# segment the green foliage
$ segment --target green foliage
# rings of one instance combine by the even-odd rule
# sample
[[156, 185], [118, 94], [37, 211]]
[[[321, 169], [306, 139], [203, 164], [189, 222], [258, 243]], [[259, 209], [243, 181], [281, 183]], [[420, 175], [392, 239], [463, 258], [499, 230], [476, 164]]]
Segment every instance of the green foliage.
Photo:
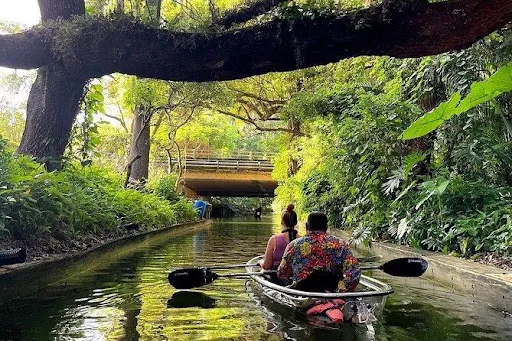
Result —
[[54, 239], [65, 242], [82, 235], [90, 234], [101, 235], [122, 233], [118, 226], [128, 223], [134, 223], [142, 226], [158, 228], [195, 219], [195, 214], [191, 205], [181, 198], [171, 204], [158, 195], [151, 193], [142, 193], [132, 189], [124, 189], [122, 176], [94, 167], [85, 167], [71, 165], [61, 172], [46, 172], [41, 165], [24, 156], [14, 157], [6, 148], [6, 142], [0, 139], [0, 238], [9, 238], [20, 239], [29, 244], [34, 244], [40, 239]]
[[205, 113], [204, 115], [196, 116], [194, 120], [179, 129], [176, 135], [176, 141], [186, 149], [200, 149], [215, 150], [228, 153], [230, 151], [235, 149], [236, 145], [236, 140], [240, 139], [241, 137], [236, 125], [237, 121], [235, 119], [231, 119], [219, 114], [208, 115]]
[[[337, 64], [336, 71], [325, 75], [327, 85], [308, 88], [295, 95], [284, 109], [290, 116], [300, 119], [308, 136], [284, 146], [275, 161], [274, 175], [279, 181], [276, 203], [295, 202], [302, 219], [309, 211], [320, 210], [327, 213], [331, 226], [353, 231], [352, 243], [366, 243], [373, 238], [388, 239], [418, 247], [468, 257], [489, 252], [498, 255], [512, 255], [512, 227], [510, 221], [512, 182], [512, 131], [511, 124], [512, 96], [507, 94], [512, 64], [505, 63], [509, 53], [500, 34], [475, 45], [469, 50], [416, 60], [397, 61], [382, 59], [360, 59]], [[298, 160], [301, 167], [295, 175], [286, 174], [286, 162], [291, 154]], [[438, 106], [430, 113], [418, 119], [410, 129], [403, 131], [424, 111]], [[423, 136], [423, 132], [437, 128], [436, 135]], [[468, 113], [464, 117], [457, 115], [464, 111]], [[411, 141], [407, 138], [422, 136]], [[483, 106], [484, 100], [492, 100]]]
[[101, 140], [98, 130], [100, 123], [97, 119], [97, 115], [101, 114], [105, 114], [104, 103], [103, 86], [99, 83], [94, 84], [89, 84], [81, 104], [81, 108], [79, 116], [73, 127], [71, 141], [68, 146], [69, 150], [69, 156], [73, 159], [78, 159], [83, 166], [88, 165], [92, 163], [92, 158], [96, 151], [97, 146], [100, 144]]
[[283, 2], [280, 8], [282, 16], [289, 18], [302, 18], [306, 17], [312, 19], [314, 19], [320, 16], [327, 16], [337, 12], [341, 13], [343, 11], [358, 9], [367, 4], [362, 0], [344, 0], [340, 1], [330, 0], [315, 0], [295, 1]]
[[168, 175], [170, 176], [165, 176], [160, 178], [153, 182], [149, 185], [153, 188], [154, 193], [168, 200], [172, 204], [173, 204], [179, 201], [181, 197], [175, 190], [176, 176], [172, 175]]
[[481, 183], [469, 182], [459, 176], [450, 180], [440, 177], [426, 182], [400, 200], [392, 203], [387, 214], [390, 219], [388, 233], [401, 242], [438, 251], [455, 254], [468, 257], [476, 253], [489, 252], [508, 255], [512, 254], [510, 215], [511, 211], [511, 188], [493, 188]]
[[487, 102], [506, 92], [512, 91], [512, 63], [510, 63], [500, 69], [486, 80], [478, 82], [472, 84], [469, 92], [465, 98], [461, 100], [461, 93], [457, 92], [446, 102], [441, 103], [438, 107], [421, 117], [405, 130], [401, 137], [405, 140], [411, 139], [423, 136], [434, 130], [446, 121], [456, 115], [466, 112], [480, 104]]

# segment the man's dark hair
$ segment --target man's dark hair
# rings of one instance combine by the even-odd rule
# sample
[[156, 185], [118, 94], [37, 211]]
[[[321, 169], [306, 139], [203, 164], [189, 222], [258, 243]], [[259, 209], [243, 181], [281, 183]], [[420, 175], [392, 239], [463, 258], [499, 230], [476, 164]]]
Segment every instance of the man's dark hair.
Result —
[[327, 216], [322, 212], [313, 212], [311, 213], [310, 213], [307, 219], [307, 229], [311, 231], [326, 231], [328, 227], [327, 225], [328, 221]]

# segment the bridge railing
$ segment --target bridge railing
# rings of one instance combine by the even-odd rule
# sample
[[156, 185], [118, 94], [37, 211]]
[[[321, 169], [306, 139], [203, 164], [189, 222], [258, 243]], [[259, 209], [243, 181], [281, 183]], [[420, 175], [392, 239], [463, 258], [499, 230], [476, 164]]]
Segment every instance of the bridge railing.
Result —
[[[243, 160], [266, 161], [271, 161], [275, 157], [276, 153], [265, 152], [251, 151], [247, 151], [241, 150], [228, 153], [216, 152], [205, 150], [186, 150], [181, 153], [181, 159], [196, 159], [219, 160]], [[177, 158], [178, 156], [177, 152], [172, 154], [173, 158]]]
[[[186, 169], [195, 169], [199, 168], [206, 169], [216, 169], [245, 170], [272, 171], [274, 167], [270, 161], [260, 160], [240, 160], [218, 159], [215, 160], [211, 159], [186, 159], [183, 164]], [[177, 160], [173, 161], [177, 163]]]

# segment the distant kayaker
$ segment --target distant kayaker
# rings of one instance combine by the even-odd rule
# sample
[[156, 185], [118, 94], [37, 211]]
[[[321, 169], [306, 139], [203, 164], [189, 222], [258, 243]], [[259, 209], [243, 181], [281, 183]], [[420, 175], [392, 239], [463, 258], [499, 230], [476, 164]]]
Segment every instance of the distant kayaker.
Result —
[[257, 208], [254, 211], [254, 218], [257, 220], [261, 220], [262, 208], [261, 206]]
[[294, 210], [294, 206], [291, 202], [290, 204], [288, 204], [286, 208], [286, 212], [290, 212], [293, 216], [293, 222], [292, 220], [293, 226], [295, 228], [298, 222], [297, 214]]
[[293, 228], [296, 224], [295, 217], [291, 212], [285, 211], [281, 218], [281, 223], [282, 231], [280, 234], [274, 235], [269, 239], [267, 245], [265, 253], [264, 259], [259, 262], [263, 270], [274, 270], [278, 267], [281, 262], [286, 246], [292, 241], [297, 238], [297, 231]]
[[279, 265], [277, 275], [279, 279], [285, 282], [292, 282], [296, 284], [307, 279], [312, 275], [320, 273], [325, 274], [331, 274], [338, 281], [339, 278], [337, 291], [341, 292], [354, 290], [358, 284], [361, 274], [357, 260], [353, 255], [348, 244], [341, 239], [326, 233], [327, 229], [327, 216], [321, 212], [313, 212], [308, 217], [306, 225], [307, 234], [304, 237], [296, 239], [287, 245], [281, 264]]

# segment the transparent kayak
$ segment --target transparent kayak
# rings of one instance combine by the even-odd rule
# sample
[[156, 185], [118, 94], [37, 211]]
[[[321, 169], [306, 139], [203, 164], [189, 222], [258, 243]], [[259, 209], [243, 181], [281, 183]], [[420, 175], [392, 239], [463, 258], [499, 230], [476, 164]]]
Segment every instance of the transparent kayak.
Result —
[[[289, 287], [279, 285], [272, 282], [264, 276], [253, 275], [251, 278], [254, 282], [255, 289], [265, 296], [279, 304], [292, 309], [305, 312], [310, 308], [317, 304], [330, 301], [334, 299], [340, 299], [345, 302], [342, 308], [345, 321], [349, 321], [359, 324], [368, 324], [373, 322], [381, 316], [386, 302], [387, 296], [393, 293], [393, 288], [389, 285], [367, 276], [362, 275], [356, 292], [335, 293], [317, 292], [308, 292], [296, 290]], [[264, 256], [259, 256], [247, 261], [246, 272], [256, 272], [260, 271], [260, 267], [256, 265]]]

